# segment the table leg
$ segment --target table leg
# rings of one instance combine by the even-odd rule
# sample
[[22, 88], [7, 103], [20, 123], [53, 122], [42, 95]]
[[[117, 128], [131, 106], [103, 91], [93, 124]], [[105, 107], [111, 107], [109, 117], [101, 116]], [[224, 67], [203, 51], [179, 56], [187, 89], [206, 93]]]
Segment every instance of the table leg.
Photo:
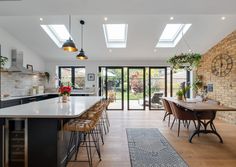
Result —
[[[206, 134], [210, 133], [214, 134], [220, 139], [220, 143], [223, 143], [223, 140], [219, 134], [216, 130], [215, 126], [214, 125], [213, 120], [214, 120], [216, 115], [216, 111], [207, 111], [211, 113], [211, 117], [210, 120], [206, 121], [206, 122], [201, 120], [202, 116], [206, 113], [202, 112], [194, 112], [195, 118], [197, 119], [198, 125], [196, 130], [191, 134], [189, 138], [189, 142], [192, 143], [192, 140], [195, 135], [202, 133]], [[201, 126], [202, 124], [204, 129], [201, 130]], [[208, 125], [210, 128], [211, 129], [207, 129]]]

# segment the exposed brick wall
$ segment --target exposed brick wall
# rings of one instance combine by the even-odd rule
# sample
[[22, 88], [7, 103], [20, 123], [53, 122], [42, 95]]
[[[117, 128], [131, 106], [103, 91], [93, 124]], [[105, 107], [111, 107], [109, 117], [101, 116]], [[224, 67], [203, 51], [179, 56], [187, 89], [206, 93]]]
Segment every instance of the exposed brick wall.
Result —
[[[202, 75], [204, 84], [205, 85], [212, 83], [214, 88], [213, 91], [208, 93], [208, 97], [215, 99], [219, 101], [224, 105], [236, 108], [236, 31], [234, 31], [234, 32], [230, 34], [225, 38], [213, 47], [206, 53], [203, 55], [200, 66], [197, 71], [198, 75]], [[222, 53], [228, 53], [233, 59], [233, 68], [232, 70], [227, 76], [223, 77], [215, 76], [211, 71], [211, 66], [213, 58]], [[228, 122], [236, 124], [236, 112], [218, 112], [217, 115], [218, 118]]]

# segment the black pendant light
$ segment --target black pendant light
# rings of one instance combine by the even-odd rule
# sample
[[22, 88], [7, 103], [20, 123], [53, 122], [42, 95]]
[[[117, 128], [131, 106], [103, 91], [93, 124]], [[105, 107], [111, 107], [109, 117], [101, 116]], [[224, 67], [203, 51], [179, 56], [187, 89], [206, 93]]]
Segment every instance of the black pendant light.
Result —
[[[78, 50], [75, 45], [75, 44], [71, 38], [70, 36], [68, 40], [66, 40], [66, 41], [62, 46], [63, 50], [66, 51], [70, 52], [74, 52], [78, 51]], [[71, 17], [69, 14], [69, 32], [71, 36]]]
[[80, 60], [85, 60], [89, 58], [85, 55], [83, 48], [83, 25], [86, 23], [82, 20], [80, 21], [81, 27], [81, 49], [79, 53], [76, 57], [76, 58]]

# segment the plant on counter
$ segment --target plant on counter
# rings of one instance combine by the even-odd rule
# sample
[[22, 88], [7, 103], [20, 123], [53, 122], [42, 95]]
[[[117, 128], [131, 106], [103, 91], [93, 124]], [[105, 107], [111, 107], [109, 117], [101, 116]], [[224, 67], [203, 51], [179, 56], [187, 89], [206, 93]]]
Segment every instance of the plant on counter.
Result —
[[60, 86], [59, 91], [59, 95], [62, 96], [62, 102], [66, 103], [68, 100], [68, 96], [70, 96], [72, 88], [69, 86]]
[[2, 68], [3, 68], [7, 62], [8, 60], [8, 58], [3, 56], [0, 56], [1, 69]]
[[195, 68], [197, 68], [200, 63], [201, 58], [201, 54], [197, 53], [181, 53], [180, 55], [176, 55], [170, 58], [167, 62], [170, 63], [171, 68], [176, 70], [177, 69], [185, 68], [189, 71], [190, 71]]
[[65, 95], [69, 96], [71, 92], [71, 90], [72, 90], [70, 86], [62, 86], [59, 88], [59, 92], [61, 96]]

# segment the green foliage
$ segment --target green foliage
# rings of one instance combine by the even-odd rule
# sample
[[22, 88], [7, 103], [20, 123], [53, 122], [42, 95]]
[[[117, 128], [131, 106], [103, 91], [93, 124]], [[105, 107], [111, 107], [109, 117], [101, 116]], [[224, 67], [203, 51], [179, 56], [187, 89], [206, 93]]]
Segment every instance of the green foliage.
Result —
[[3, 56], [0, 56], [0, 60], [1, 66], [2, 67], [5, 65], [8, 60], [8, 58]]
[[167, 62], [170, 63], [172, 69], [179, 69], [185, 67], [187, 68], [187, 70], [191, 71], [193, 68], [198, 67], [199, 64], [201, 59], [201, 55], [197, 53], [183, 53], [179, 55], [176, 55], [170, 58]]
[[183, 95], [183, 94], [182, 90], [178, 90], [176, 93], [177, 96], [182, 97]]
[[197, 94], [198, 89], [199, 89], [203, 86], [202, 77], [203, 76], [197, 76], [195, 80], [194, 80], [192, 84], [193, 89]]

